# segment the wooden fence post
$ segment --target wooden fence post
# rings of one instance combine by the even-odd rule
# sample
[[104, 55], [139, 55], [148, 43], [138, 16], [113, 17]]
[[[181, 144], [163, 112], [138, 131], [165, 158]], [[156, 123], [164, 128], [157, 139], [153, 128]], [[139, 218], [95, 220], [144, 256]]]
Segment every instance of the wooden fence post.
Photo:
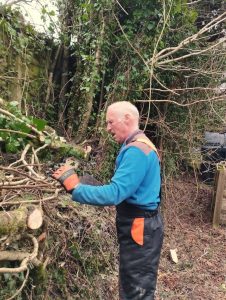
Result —
[[224, 161], [217, 164], [215, 179], [213, 195], [213, 200], [212, 204], [213, 208], [213, 227], [217, 227], [221, 224], [226, 224], [226, 162]]

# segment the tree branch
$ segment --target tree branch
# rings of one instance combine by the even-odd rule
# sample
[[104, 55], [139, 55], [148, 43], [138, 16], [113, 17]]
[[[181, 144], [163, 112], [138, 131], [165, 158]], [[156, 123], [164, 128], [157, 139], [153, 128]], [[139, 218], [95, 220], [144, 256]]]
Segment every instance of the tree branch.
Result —
[[0, 273], [19, 273], [24, 271], [28, 269], [28, 263], [32, 261], [33, 259], [37, 257], [38, 251], [38, 243], [37, 239], [33, 236], [29, 234], [26, 234], [25, 237], [29, 237], [32, 240], [33, 244], [33, 252], [27, 257], [22, 260], [20, 267], [14, 268], [0, 268]]
[[226, 95], [221, 95], [223, 96], [215, 97], [214, 97], [210, 99], [202, 99], [188, 103], [182, 104], [184, 103], [179, 103], [173, 100], [164, 99], [164, 100], [155, 99], [151, 100], [136, 100], [136, 102], [149, 103], [147, 102], [160, 103], [165, 103], [174, 104], [178, 106], [185, 107], [191, 106], [196, 104], [200, 104], [202, 102], [208, 102], [212, 101], [216, 102], [221, 101], [225, 101], [226, 99]]
[[201, 50], [191, 53], [175, 58], [162, 61], [163, 62], [159, 62], [155, 65], [158, 66], [163, 65], [173, 62], [179, 61], [192, 56], [196, 56], [204, 53], [209, 51], [214, 48], [215, 48], [219, 45], [225, 42], [226, 40], [226, 38], [223, 39], [222, 39], [217, 43], [216, 43], [205, 49]]
[[179, 51], [180, 50], [185, 46], [196, 40], [199, 36], [213, 28], [215, 26], [223, 22], [226, 18], [226, 12], [225, 12], [219, 16], [211, 21], [202, 28], [195, 34], [185, 39], [181, 42], [179, 44], [177, 47], [170, 47], [162, 50], [157, 54], [155, 58], [152, 57], [150, 60], [150, 64], [152, 60], [155, 59], [155, 61], [160, 60]]

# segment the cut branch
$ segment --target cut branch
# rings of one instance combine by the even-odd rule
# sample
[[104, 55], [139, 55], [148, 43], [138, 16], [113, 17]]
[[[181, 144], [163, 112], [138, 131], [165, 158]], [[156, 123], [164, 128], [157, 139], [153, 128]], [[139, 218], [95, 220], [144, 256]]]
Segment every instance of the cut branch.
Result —
[[43, 220], [43, 214], [41, 208], [32, 205], [28, 206], [23, 206], [17, 209], [10, 211], [0, 211], [0, 234], [3, 235], [11, 233], [22, 232], [27, 228], [34, 229], [32, 230], [37, 229], [41, 227]]

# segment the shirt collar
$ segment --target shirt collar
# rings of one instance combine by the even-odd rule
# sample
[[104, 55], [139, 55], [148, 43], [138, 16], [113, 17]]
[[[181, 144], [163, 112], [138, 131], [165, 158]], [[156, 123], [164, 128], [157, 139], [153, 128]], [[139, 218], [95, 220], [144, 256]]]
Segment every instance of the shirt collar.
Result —
[[126, 145], [132, 141], [137, 134], [139, 134], [143, 133], [143, 131], [139, 129], [135, 131], [130, 135], [128, 137], [125, 141], [124, 144]]

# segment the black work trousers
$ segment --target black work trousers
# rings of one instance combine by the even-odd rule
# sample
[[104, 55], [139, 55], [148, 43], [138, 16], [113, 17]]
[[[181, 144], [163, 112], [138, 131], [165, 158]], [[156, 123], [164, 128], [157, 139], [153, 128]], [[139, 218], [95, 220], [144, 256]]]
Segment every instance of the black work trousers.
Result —
[[153, 300], [156, 287], [158, 267], [163, 240], [163, 224], [160, 213], [151, 217], [141, 218], [144, 220], [143, 227], [143, 238], [142, 245], [133, 240], [133, 234], [130, 233], [136, 218], [117, 215], [116, 220], [117, 231], [119, 246], [119, 296], [120, 300]]

